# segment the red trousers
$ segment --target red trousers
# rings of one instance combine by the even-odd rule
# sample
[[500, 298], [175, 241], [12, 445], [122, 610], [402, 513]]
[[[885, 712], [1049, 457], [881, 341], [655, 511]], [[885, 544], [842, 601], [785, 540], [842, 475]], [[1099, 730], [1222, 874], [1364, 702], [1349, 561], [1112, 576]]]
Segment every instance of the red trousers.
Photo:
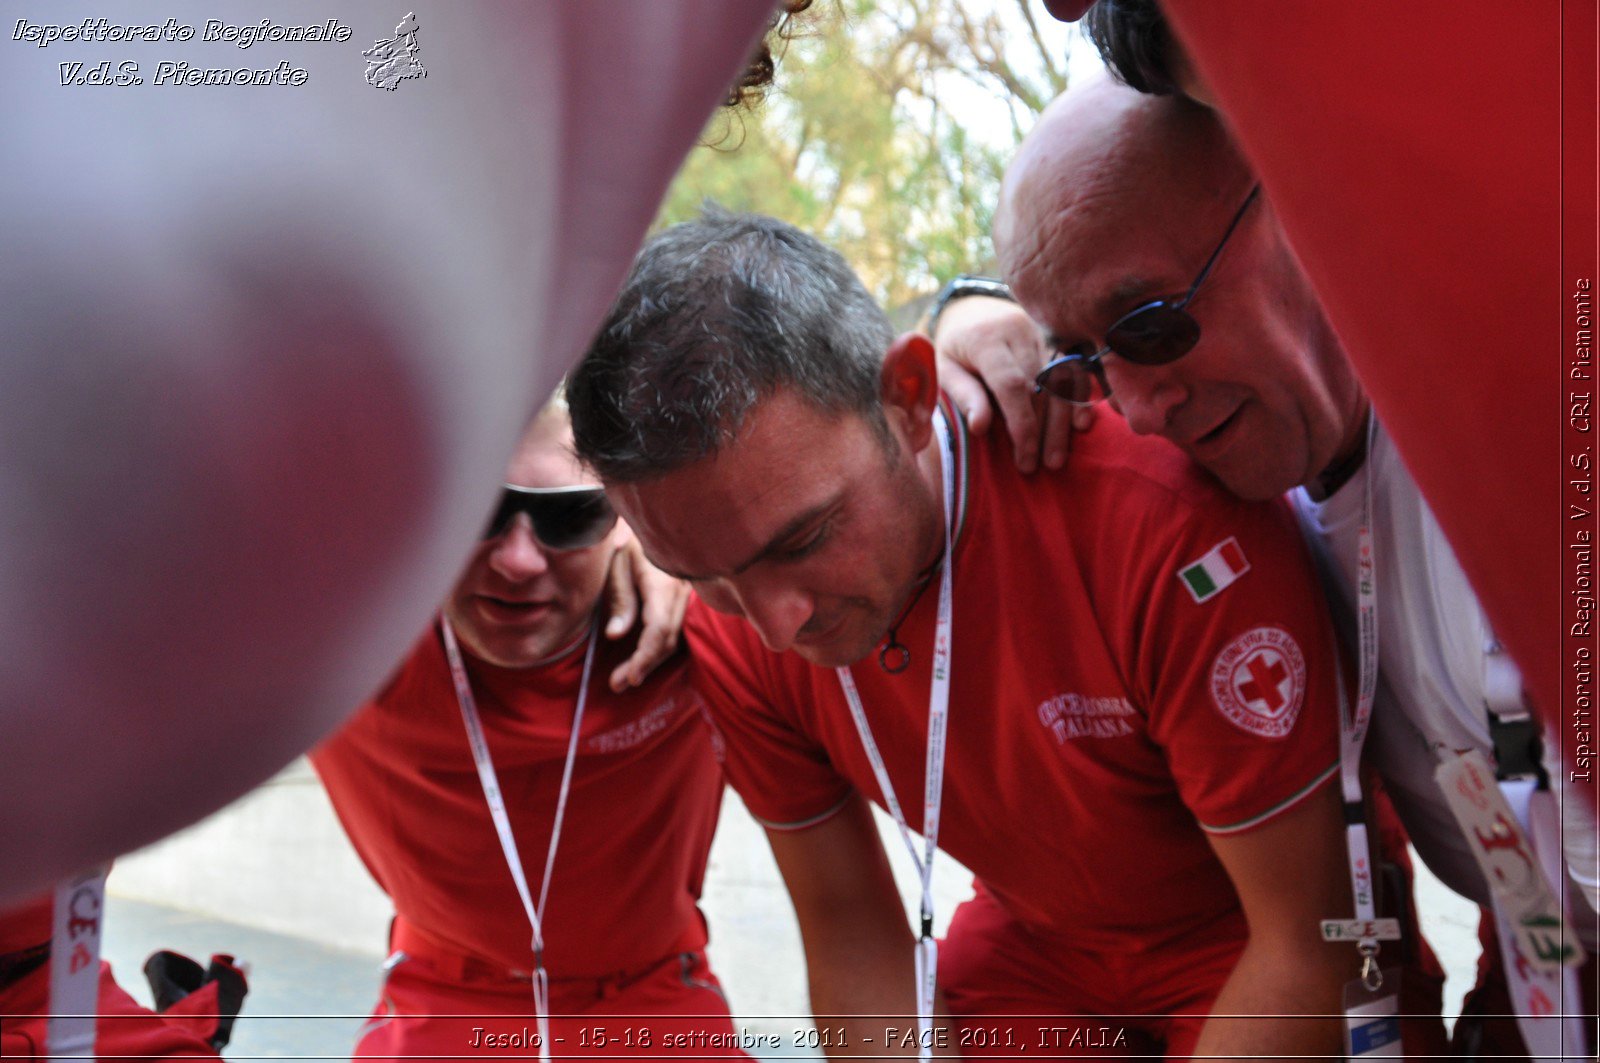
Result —
[[1185, 1059], [1192, 1051], [1215, 996], [1232, 969], [1244, 939], [1243, 924], [1220, 927], [1212, 938], [1165, 960], [1153, 954], [1110, 954], [1077, 948], [1058, 940], [1047, 941], [1014, 919], [980, 887], [975, 897], [957, 909], [939, 955], [939, 981], [952, 1016], [954, 1046], [968, 1059], [1018, 1056], [1163, 1056]]
[[[939, 955], [939, 981], [952, 1017], [952, 1045], [968, 1060], [1017, 1056], [1190, 1058], [1216, 996], [1232, 971], [1246, 936], [1242, 916], [1208, 928], [1204, 937], [1145, 951], [1114, 954], [1074, 947], [1070, 942], [1047, 940], [1016, 921], [980, 888], [974, 898], [957, 909]], [[1444, 1053], [1446, 1040], [1440, 1018], [1442, 973], [1421, 940], [1402, 971], [1400, 1012], [1416, 1016], [1401, 1023], [1405, 1055], [1414, 1058]]]
[[[601, 980], [551, 980], [550, 1052], [556, 1058], [591, 1056], [676, 1056], [687, 1059], [743, 1057], [719, 983], [709, 970], [702, 952], [673, 953], [646, 969]], [[416, 955], [406, 948], [387, 976], [379, 1005], [357, 1039], [355, 1057], [397, 1060], [419, 1056], [470, 1061], [489, 1056], [539, 1058], [531, 981], [509, 974], [497, 976], [451, 957]]]
[[[220, 1058], [208, 1043], [216, 1025], [216, 985], [206, 986], [159, 1015], [141, 1006], [114, 982], [110, 963], [101, 962], [95, 1048], [99, 1063], [128, 1063], [178, 1057]], [[48, 963], [0, 991], [0, 1058], [43, 1061], [46, 1057], [46, 1035], [49, 1004], [49, 968]]]

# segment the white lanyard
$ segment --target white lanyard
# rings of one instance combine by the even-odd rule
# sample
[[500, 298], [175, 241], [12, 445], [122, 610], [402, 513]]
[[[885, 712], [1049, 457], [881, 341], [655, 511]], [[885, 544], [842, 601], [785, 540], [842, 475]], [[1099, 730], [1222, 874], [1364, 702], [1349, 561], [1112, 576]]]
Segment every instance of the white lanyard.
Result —
[[[1362, 517], [1358, 532], [1357, 585], [1359, 688], [1353, 720], [1341, 711], [1341, 784], [1346, 810], [1348, 855], [1359, 930], [1358, 945], [1363, 959], [1362, 980], [1368, 989], [1376, 992], [1384, 982], [1376, 962], [1380, 941], [1398, 938], [1397, 920], [1375, 920], [1369, 843], [1365, 825], [1359, 814], [1361, 798], [1359, 767], [1361, 748], [1369, 725], [1377, 683], [1379, 663], [1376, 554], [1373, 536], [1376, 418], [1369, 413]], [[1576, 976], [1572, 968], [1538, 972], [1554, 987], [1543, 1009], [1532, 1005], [1539, 991], [1525, 974], [1516, 969], [1514, 939], [1497, 893], [1494, 901], [1508, 980], [1515, 1000], [1521, 1031], [1535, 1057], [1554, 1058], [1550, 1042], [1582, 1045], [1581, 1023], [1532, 1022], [1533, 1018], [1559, 1008], [1563, 988], [1573, 1000]], [[1515, 708], [1523, 712], [1519, 674], [1494, 644], [1485, 654], [1484, 690], [1491, 709], [1503, 714]], [[1529, 784], [1502, 782], [1499, 787], [1512, 806], [1524, 831], [1529, 827]]]
[[55, 890], [50, 959], [50, 1012], [47, 1024], [47, 1045], [49, 1059], [94, 1058], [106, 870], [103, 866], [61, 883]]
[[1381, 940], [1398, 939], [1398, 922], [1376, 918], [1373, 868], [1361, 782], [1361, 752], [1371, 719], [1377, 685], [1379, 664], [1376, 549], [1373, 535], [1376, 417], [1369, 411], [1365, 466], [1363, 473], [1363, 507], [1358, 532], [1357, 583], [1358, 646], [1358, 691], [1353, 713], [1347, 701], [1342, 672], [1337, 666], [1340, 712], [1340, 779], [1346, 826], [1347, 855], [1356, 919], [1340, 928], [1337, 921], [1324, 921], [1323, 938], [1331, 940], [1355, 938], [1362, 958], [1361, 982], [1373, 993], [1382, 987], [1383, 977], [1377, 963]]
[[510, 871], [530, 923], [535, 964], [532, 981], [540, 1045], [539, 1058], [544, 1063], [550, 1060], [548, 977], [544, 964], [543, 918], [572, 777], [597, 640], [598, 616], [591, 623], [577, 698], [538, 902], [533, 902], [502, 795], [456, 638], [448, 621], [441, 616], [440, 626], [457, 696], [483, 791]]
[[848, 666], [835, 669], [853, 719], [878, 784], [918, 872], [921, 886], [920, 929], [915, 955], [918, 1006], [919, 1060], [931, 1060], [937, 967], [937, 944], [933, 936], [934, 903], [932, 873], [938, 838], [947, 730], [952, 645], [953, 589], [953, 524], [955, 485], [955, 465], [951, 431], [942, 411], [935, 409], [935, 426], [941, 447], [944, 489], [944, 550], [935, 634], [929, 706], [929, 731], [925, 759], [923, 853], [918, 852], [864, 711], [864, 707]]

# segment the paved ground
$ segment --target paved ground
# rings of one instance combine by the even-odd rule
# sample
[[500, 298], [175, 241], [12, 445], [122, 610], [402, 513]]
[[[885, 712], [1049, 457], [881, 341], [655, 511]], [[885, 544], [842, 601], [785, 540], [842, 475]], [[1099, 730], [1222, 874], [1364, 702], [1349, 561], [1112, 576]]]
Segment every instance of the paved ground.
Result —
[[[139, 966], [150, 951], [167, 946], [203, 959], [214, 951], [232, 951], [250, 962], [252, 991], [228, 1053], [229, 1059], [343, 1059], [378, 992], [380, 956], [376, 948], [360, 951], [329, 947], [311, 940], [113, 896], [105, 950], [125, 986], [148, 1003]], [[712, 961], [729, 990], [739, 1025], [753, 1033], [780, 1035], [786, 1048], [764, 1058], [775, 1059], [817, 1054], [794, 1048], [794, 1032], [805, 1027], [806, 994], [799, 941], [789, 906], [759, 830], [735, 801], [730, 801], [713, 853], [704, 906], [713, 932]], [[1418, 888], [1425, 928], [1453, 978], [1447, 988], [1446, 1014], [1454, 1014], [1476, 958], [1475, 910], [1425, 875]], [[968, 877], [950, 861], [942, 862], [937, 884], [944, 917], [968, 891]], [[910, 899], [915, 884], [899, 836], [884, 835], [904, 894]]]

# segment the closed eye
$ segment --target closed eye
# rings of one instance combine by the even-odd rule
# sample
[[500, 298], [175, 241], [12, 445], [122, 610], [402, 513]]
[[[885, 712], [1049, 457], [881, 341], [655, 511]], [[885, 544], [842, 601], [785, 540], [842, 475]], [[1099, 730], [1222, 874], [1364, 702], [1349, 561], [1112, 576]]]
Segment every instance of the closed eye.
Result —
[[832, 530], [832, 520], [820, 524], [803, 539], [774, 552], [769, 556], [780, 563], [799, 561], [813, 554], [825, 544]]

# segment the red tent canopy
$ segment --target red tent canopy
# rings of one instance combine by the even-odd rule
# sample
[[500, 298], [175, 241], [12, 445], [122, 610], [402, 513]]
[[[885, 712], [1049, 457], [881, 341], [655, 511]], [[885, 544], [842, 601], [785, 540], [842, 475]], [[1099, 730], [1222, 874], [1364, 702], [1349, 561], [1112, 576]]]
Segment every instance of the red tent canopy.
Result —
[[1593, 300], [1596, 275], [1596, 6], [1592, 0], [1514, 6], [1477, 0], [1356, 0], [1290, 4], [1243, 0], [1163, 0], [1170, 18], [1258, 171], [1379, 412], [1452, 542], [1543, 715], [1561, 719], [1567, 757], [1582, 772], [1593, 745], [1595, 491]]

